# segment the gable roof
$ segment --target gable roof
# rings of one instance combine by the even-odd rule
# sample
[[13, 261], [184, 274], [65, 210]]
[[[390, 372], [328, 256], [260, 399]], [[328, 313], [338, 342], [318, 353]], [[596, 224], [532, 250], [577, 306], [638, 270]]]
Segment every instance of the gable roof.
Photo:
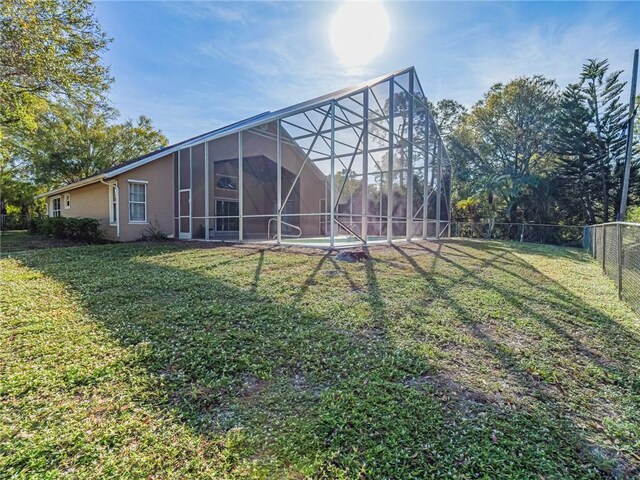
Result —
[[[331, 93], [272, 112], [268, 111], [174, 144], [170, 145], [136, 158], [130, 160], [78, 181], [39, 195], [35, 198], [47, 197], [86, 185], [110, 179], [128, 171], [146, 164], [182, 149], [258, 126], [288, 116], [303, 112], [313, 107], [319, 107], [365, 90], [396, 76], [415, 70], [414, 67], [408, 67], [375, 78]], [[416, 80], [419, 86], [419, 81], [416, 74]]]

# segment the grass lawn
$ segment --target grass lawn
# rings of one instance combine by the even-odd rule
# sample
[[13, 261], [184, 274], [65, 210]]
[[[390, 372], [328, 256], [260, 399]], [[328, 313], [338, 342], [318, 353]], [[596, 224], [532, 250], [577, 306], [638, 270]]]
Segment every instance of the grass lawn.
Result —
[[0, 257], [9, 255], [16, 252], [36, 249], [58, 247], [78, 245], [80, 243], [67, 240], [59, 240], [37, 235], [29, 235], [26, 230], [15, 230], [11, 231], [0, 232]]
[[640, 319], [616, 297], [615, 287], [586, 253], [576, 249], [482, 241], [451, 241], [438, 244], [424, 242], [371, 248], [372, 261], [354, 264], [336, 262], [333, 254], [312, 250], [247, 246], [210, 248], [196, 243], [131, 244], [34, 250], [0, 258], [0, 476], [174, 478], [533, 478], [629, 478], [640, 473]]

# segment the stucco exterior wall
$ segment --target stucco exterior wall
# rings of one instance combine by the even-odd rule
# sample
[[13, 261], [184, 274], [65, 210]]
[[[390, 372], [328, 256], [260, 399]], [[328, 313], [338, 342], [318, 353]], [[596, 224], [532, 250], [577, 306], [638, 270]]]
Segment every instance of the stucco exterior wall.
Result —
[[[116, 228], [109, 225], [109, 215], [108, 186], [98, 182], [65, 192], [59, 195], [54, 195], [47, 198], [50, 215], [52, 210], [52, 200], [60, 196], [61, 204], [61, 208], [60, 212], [61, 216], [77, 218], [82, 217], [94, 218], [100, 220], [100, 227], [103, 231], [108, 239], [116, 240]], [[65, 209], [65, 195], [70, 194], [70, 207]]]
[[[183, 172], [177, 172], [177, 154], [171, 154], [107, 180], [110, 184], [116, 181], [119, 191], [118, 218], [119, 230], [109, 222], [110, 197], [108, 185], [97, 183], [73, 189], [60, 195], [62, 216], [98, 218], [108, 239], [119, 241], [136, 241], [151, 227], [156, 228], [171, 237], [178, 237], [177, 209], [178, 175], [187, 174], [184, 187], [192, 186], [192, 217], [204, 217], [204, 147], [201, 153], [196, 145], [193, 149], [194, 164], [187, 163], [187, 169]], [[245, 161], [244, 210], [246, 215], [265, 215], [269, 217], [245, 219], [245, 239], [258, 238], [266, 234], [268, 220], [273, 214], [273, 206], [276, 199], [276, 141], [245, 131], [243, 149]], [[216, 186], [216, 175], [238, 176], [238, 151], [237, 134], [209, 142], [209, 187], [210, 197], [209, 217], [215, 216], [215, 199], [238, 199], [238, 191], [221, 189]], [[321, 201], [326, 197], [326, 179], [319, 170], [310, 163], [305, 166], [290, 200], [294, 203], [293, 213], [321, 213]], [[283, 174], [282, 179], [283, 199], [290, 187], [292, 181], [303, 162], [303, 153], [290, 145], [283, 144], [282, 153]], [[131, 221], [129, 217], [129, 182], [143, 182], [146, 186], [146, 222]], [[308, 216], [297, 216], [283, 219], [297, 224], [302, 228], [304, 236], [315, 236], [323, 234], [320, 228], [320, 215]], [[204, 224], [203, 218], [193, 218], [192, 238], [204, 238], [203, 227], [198, 222]], [[71, 194], [71, 207], [65, 210], [64, 201], [66, 193]], [[56, 195], [48, 198], [49, 206], [52, 200]], [[253, 169], [254, 164], [262, 167]]]
[[[276, 173], [276, 143], [274, 138], [265, 138], [268, 134], [275, 136], [275, 123], [270, 123], [261, 135], [260, 129], [243, 132], [244, 184], [244, 217], [255, 215], [270, 215], [275, 217], [273, 205], [277, 197], [275, 177]], [[215, 199], [238, 199], [238, 191], [216, 188], [216, 179], [219, 174], [238, 179], [238, 135], [234, 134], [209, 142], [210, 205], [209, 212], [210, 217], [215, 216]], [[309, 214], [321, 212], [321, 200], [324, 200], [326, 192], [326, 177], [309, 161], [302, 172], [290, 199], [294, 204], [294, 212]], [[282, 192], [283, 200], [289, 189], [304, 160], [304, 156], [301, 150], [283, 142], [282, 149]], [[303, 237], [323, 235], [320, 225], [321, 216], [294, 216], [283, 220], [299, 225], [303, 231]], [[244, 225], [245, 239], [264, 239], [269, 218], [245, 218]], [[193, 203], [200, 201], [193, 191]], [[183, 155], [188, 159], [188, 151]]]
[[[115, 178], [119, 189], [120, 241], [132, 241], [140, 239], [144, 231], [149, 229], [151, 225], [158, 228], [164, 233], [170, 236], [174, 236], [174, 207], [173, 196], [174, 188], [173, 153], [157, 160], [124, 173]], [[141, 223], [129, 221], [129, 181], [138, 181], [147, 182], [147, 209], [146, 222]]]
[[[110, 225], [109, 212], [110, 205], [109, 186], [99, 182], [73, 189], [60, 194], [47, 197], [47, 202], [50, 216], [52, 211], [52, 203], [54, 198], [60, 197], [61, 205], [60, 215], [64, 217], [86, 217], [99, 219], [101, 228], [107, 239], [117, 241], [134, 241], [140, 239], [143, 232], [153, 225], [158, 227], [161, 231], [170, 236], [174, 236], [174, 211], [173, 196], [174, 186], [173, 153], [153, 162], [134, 169], [107, 181], [111, 183], [116, 182], [119, 189], [119, 202], [118, 209], [120, 232], [118, 237], [116, 225]], [[130, 180], [145, 182], [147, 186], [147, 213], [145, 222], [129, 222], [129, 184]], [[68, 193], [70, 197], [70, 207], [65, 209], [65, 197]]]

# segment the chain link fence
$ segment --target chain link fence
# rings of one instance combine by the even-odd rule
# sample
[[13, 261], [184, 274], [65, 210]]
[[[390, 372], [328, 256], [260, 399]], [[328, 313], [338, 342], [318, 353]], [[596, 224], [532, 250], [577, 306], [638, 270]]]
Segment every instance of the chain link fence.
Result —
[[545, 224], [507, 223], [471, 222], [454, 222], [452, 226], [452, 236], [474, 238], [517, 241], [522, 242], [547, 244], [576, 247], [581, 247], [583, 243], [583, 226], [572, 226]]
[[636, 312], [640, 313], [640, 223], [615, 222], [584, 227], [584, 236], [583, 245], [600, 264], [605, 274], [613, 279], [618, 289], [618, 296], [627, 302]]
[[0, 214], [0, 231], [4, 232], [10, 230], [23, 230], [28, 229], [29, 223], [29, 215], [13, 214]]

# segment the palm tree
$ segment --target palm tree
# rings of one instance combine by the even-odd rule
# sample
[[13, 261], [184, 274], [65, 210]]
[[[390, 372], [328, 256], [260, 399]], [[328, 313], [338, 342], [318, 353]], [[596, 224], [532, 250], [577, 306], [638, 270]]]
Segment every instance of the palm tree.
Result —
[[490, 214], [489, 221], [489, 229], [487, 237], [491, 238], [495, 225], [495, 221], [497, 216], [496, 201], [497, 196], [505, 199], [511, 196], [510, 188], [508, 188], [509, 182], [509, 176], [493, 174], [479, 178], [473, 190], [473, 197], [480, 199], [486, 199], [489, 209]]

